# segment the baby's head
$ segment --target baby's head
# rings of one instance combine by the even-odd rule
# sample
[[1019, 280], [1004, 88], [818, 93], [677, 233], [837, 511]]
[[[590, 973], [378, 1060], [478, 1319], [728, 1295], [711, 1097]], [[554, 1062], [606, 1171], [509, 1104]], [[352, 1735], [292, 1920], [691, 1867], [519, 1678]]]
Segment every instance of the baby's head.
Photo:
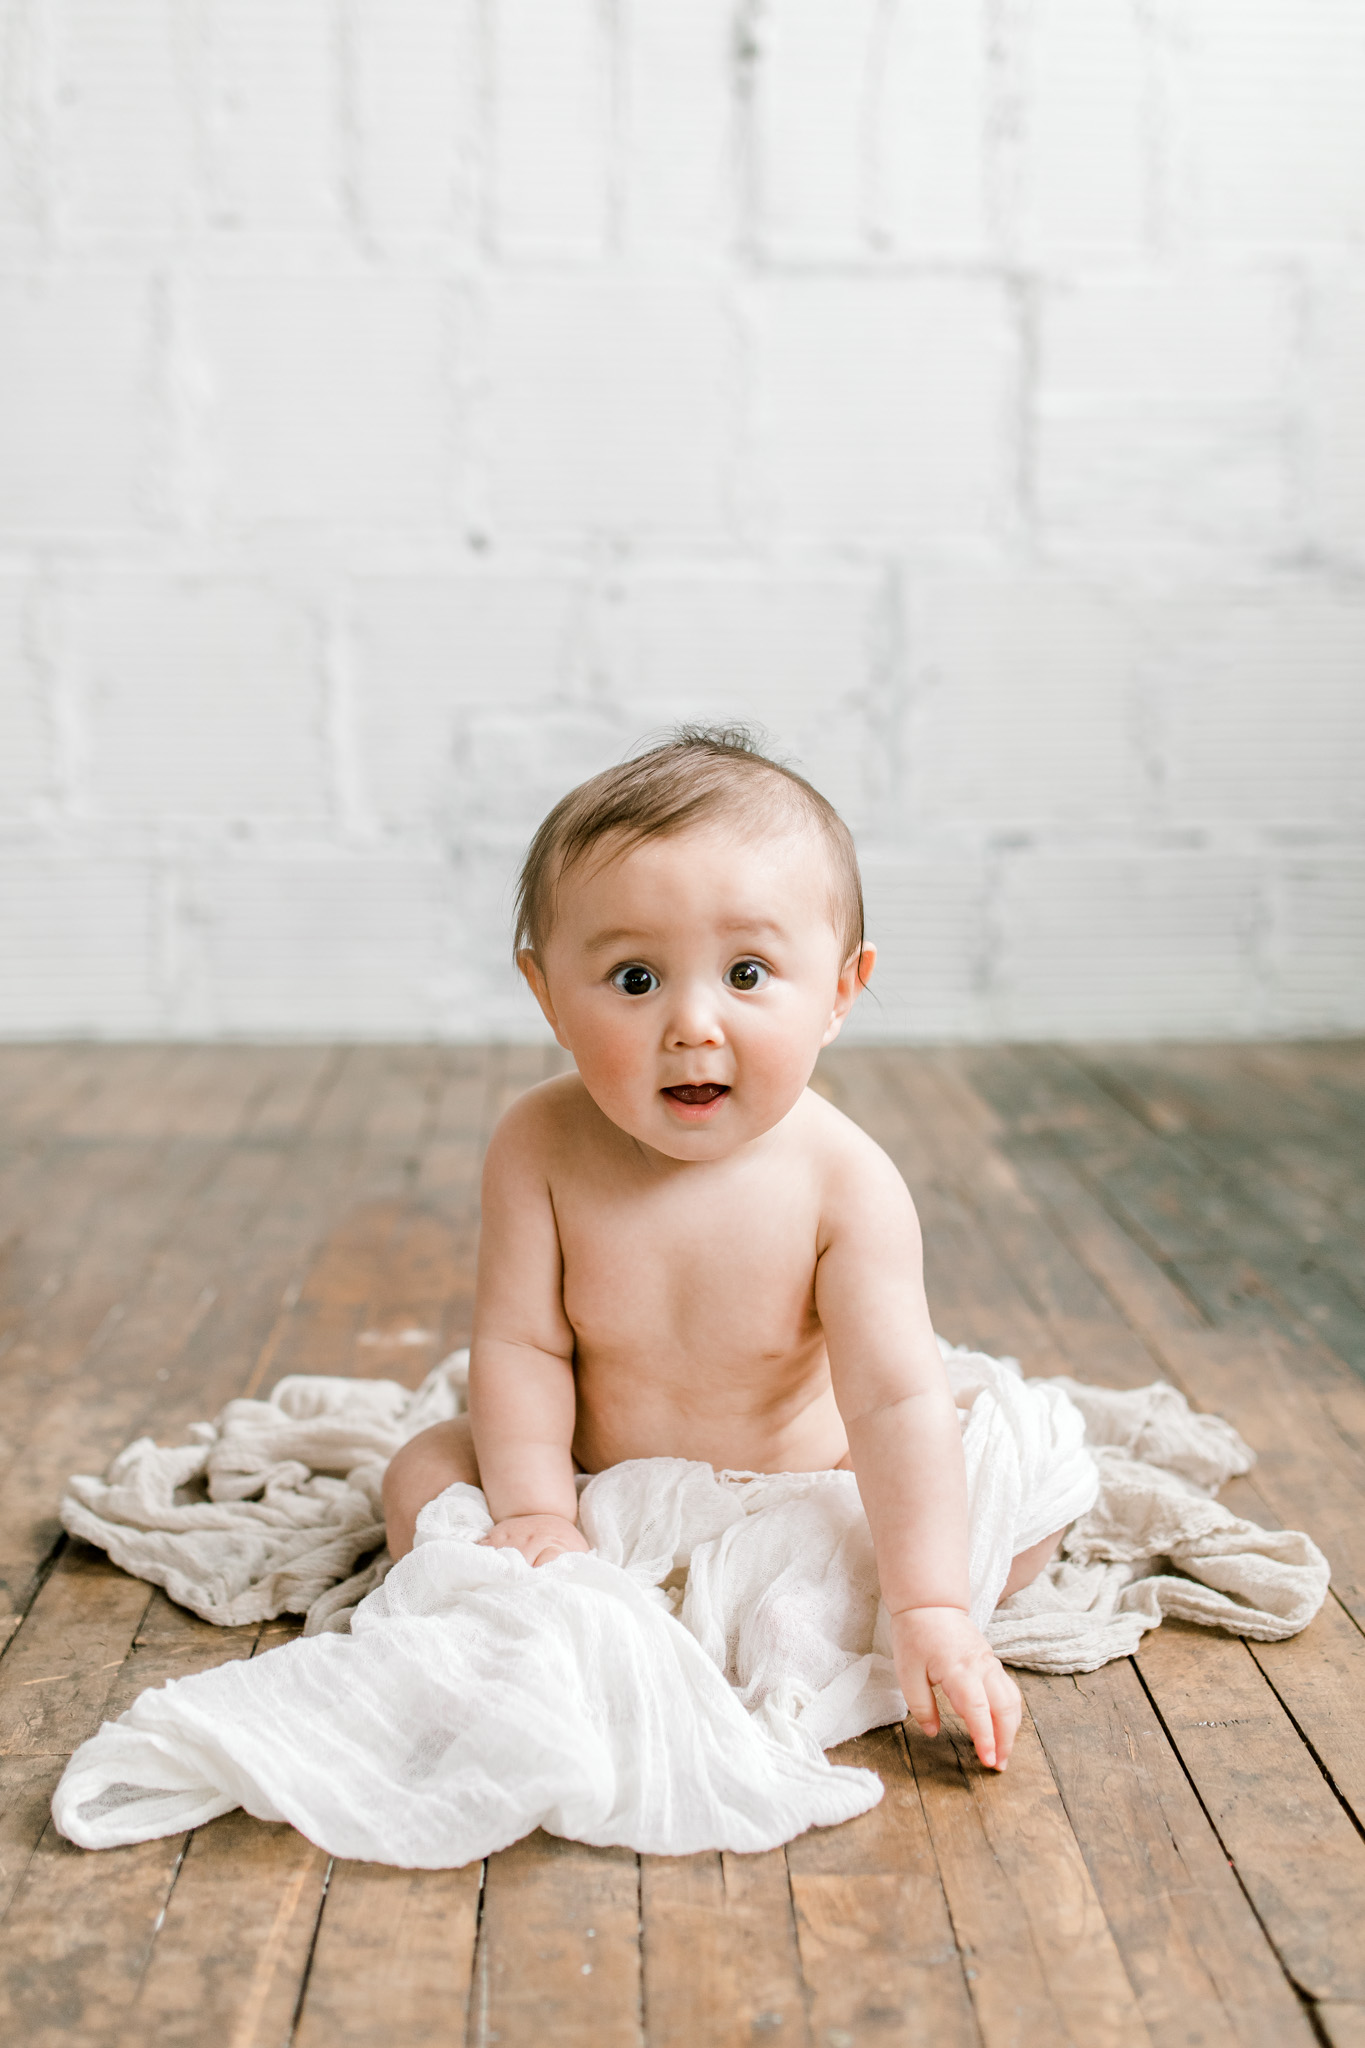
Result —
[[864, 938], [861, 888], [852, 837], [832, 806], [802, 778], [761, 754], [743, 729], [680, 728], [668, 742], [587, 781], [563, 798], [540, 826], [522, 867], [517, 916], [517, 961], [599, 1108], [629, 1134], [675, 1160], [716, 1159], [774, 1128], [801, 1097], [820, 1047], [834, 1038], [875, 958]]

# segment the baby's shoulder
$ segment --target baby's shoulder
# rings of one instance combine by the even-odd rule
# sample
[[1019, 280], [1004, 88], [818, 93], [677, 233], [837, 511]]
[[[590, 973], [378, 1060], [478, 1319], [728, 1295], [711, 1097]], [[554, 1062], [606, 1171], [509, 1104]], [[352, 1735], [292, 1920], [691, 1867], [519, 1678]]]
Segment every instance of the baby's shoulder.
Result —
[[527, 1089], [508, 1106], [494, 1128], [488, 1147], [488, 1161], [495, 1171], [500, 1164], [526, 1163], [548, 1168], [557, 1157], [580, 1143], [594, 1108], [579, 1076], [575, 1071], [548, 1079]]
[[832, 1103], [813, 1095], [807, 1129], [819, 1164], [821, 1196], [821, 1246], [828, 1247], [848, 1236], [863, 1242], [869, 1231], [918, 1231], [914, 1202], [896, 1164], [863, 1128]]
[[897, 1166], [868, 1132], [827, 1099], [808, 1090], [806, 1100], [808, 1138], [818, 1167], [823, 1209], [827, 1218], [860, 1210], [865, 1205], [910, 1204], [909, 1190]]

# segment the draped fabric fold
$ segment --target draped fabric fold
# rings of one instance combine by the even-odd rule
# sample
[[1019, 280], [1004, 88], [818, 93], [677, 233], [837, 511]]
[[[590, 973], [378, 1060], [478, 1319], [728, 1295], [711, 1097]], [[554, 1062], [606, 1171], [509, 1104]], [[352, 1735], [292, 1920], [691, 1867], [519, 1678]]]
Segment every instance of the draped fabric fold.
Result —
[[[239, 1805], [264, 1819], [289, 1821], [330, 1853], [422, 1868], [466, 1863], [541, 1827], [575, 1839], [659, 1853], [762, 1849], [865, 1810], [881, 1796], [875, 1775], [829, 1763], [825, 1749], [902, 1714], [866, 1520], [852, 1473], [727, 1474], [677, 1458], [628, 1461], [584, 1482], [579, 1515], [594, 1550], [532, 1570], [517, 1552], [480, 1546], [490, 1521], [479, 1489], [456, 1485], [423, 1509], [413, 1554], [388, 1567], [377, 1491], [386, 1459], [410, 1434], [460, 1407], [466, 1359], [457, 1354], [412, 1395], [394, 1384], [293, 1376], [264, 1401], [235, 1401], [178, 1450], [140, 1440], [118, 1456], [105, 1479], [73, 1479], [62, 1512], [67, 1527], [213, 1622], [235, 1623], [306, 1610], [301, 1640], [149, 1691], [75, 1753], [53, 1799], [57, 1826], [74, 1842], [97, 1848], [180, 1831]], [[1252, 1458], [1234, 1431], [1163, 1383], [1128, 1393], [1022, 1378], [1013, 1362], [943, 1346], [968, 1468], [972, 1613], [1006, 1662], [1076, 1672], [1125, 1654], [1167, 1613], [1269, 1640], [1302, 1629], [1325, 1598], [1328, 1565], [1306, 1535], [1262, 1530], [1219, 1506], [1211, 1494]], [[1062, 1554], [1031, 1588], [999, 1603], [1012, 1555], [1066, 1525]]]

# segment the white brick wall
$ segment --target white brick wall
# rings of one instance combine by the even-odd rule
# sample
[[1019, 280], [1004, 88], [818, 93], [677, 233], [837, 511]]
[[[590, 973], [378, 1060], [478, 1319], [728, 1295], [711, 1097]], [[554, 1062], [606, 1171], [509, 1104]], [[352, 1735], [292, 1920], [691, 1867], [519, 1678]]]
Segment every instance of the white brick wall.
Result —
[[1365, 10], [1351, 0], [277, 0], [0, 0], [0, 1033], [534, 1035], [540, 1027], [506, 960], [512, 877], [528, 832], [561, 790], [675, 717], [753, 717], [831, 793], [859, 832], [881, 973], [856, 1028], [871, 1038], [1365, 1029]]

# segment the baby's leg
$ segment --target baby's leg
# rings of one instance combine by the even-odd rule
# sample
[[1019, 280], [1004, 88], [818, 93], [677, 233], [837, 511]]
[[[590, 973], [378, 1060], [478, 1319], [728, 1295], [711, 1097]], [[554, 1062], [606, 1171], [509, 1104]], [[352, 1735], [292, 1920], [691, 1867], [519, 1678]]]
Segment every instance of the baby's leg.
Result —
[[1053, 1559], [1066, 1529], [1062, 1528], [1028, 1549], [1015, 1555], [1001, 1597], [1005, 1598], [1032, 1583]]
[[392, 1458], [383, 1477], [383, 1494], [389, 1553], [395, 1561], [408, 1553], [413, 1545], [416, 1520], [422, 1507], [456, 1481], [479, 1485], [478, 1470], [468, 1418], [461, 1417], [432, 1425], [408, 1441]]

